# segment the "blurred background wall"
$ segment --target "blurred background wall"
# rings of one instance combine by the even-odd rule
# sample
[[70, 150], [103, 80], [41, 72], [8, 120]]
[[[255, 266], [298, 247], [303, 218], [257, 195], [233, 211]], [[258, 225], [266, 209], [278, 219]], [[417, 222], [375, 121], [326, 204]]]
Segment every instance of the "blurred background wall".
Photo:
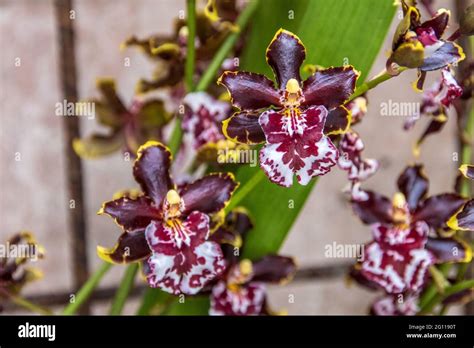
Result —
[[[44, 279], [26, 288], [26, 294], [51, 293], [60, 290], [67, 291], [71, 287], [69, 235], [66, 222], [69, 206], [66, 188], [61, 119], [54, 114], [55, 103], [63, 100], [59, 87], [57, 41], [52, 0], [0, 0], [0, 55], [1, 63], [0, 98], [1, 102], [0, 145], [0, 240], [19, 230], [32, 230], [47, 250], [46, 258], [37, 265], [46, 273]], [[96, 95], [95, 80], [97, 76], [113, 76], [117, 81], [118, 90], [126, 101], [130, 101], [137, 78], [149, 76], [153, 65], [135, 50], [119, 51], [119, 43], [132, 34], [143, 37], [151, 33], [171, 33], [173, 20], [184, 7], [184, 0], [75, 0], [76, 32], [79, 95], [83, 98]], [[328, 259], [324, 257], [324, 246], [334, 243], [362, 243], [370, 239], [370, 230], [361, 224], [348, 207], [341, 190], [346, 184], [345, 172], [334, 170], [318, 183], [287, 239], [280, 253], [295, 256], [302, 267], [347, 262], [343, 259]], [[366, 183], [366, 187], [391, 195], [395, 192], [395, 181], [402, 168], [415, 160], [410, 149], [426, 125], [423, 119], [412, 132], [402, 131], [403, 117], [381, 117], [381, 103], [391, 100], [395, 102], [419, 102], [421, 97], [410, 88], [416, 72], [409, 71], [369, 92], [369, 111], [363, 123], [357, 128], [366, 145], [366, 157], [381, 160], [380, 172]], [[269, 302], [276, 309], [284, 308], [291, 314], [365, 314], [375, 295], [355, 285], [349, 288], [343, 278], [333, 280], [296, 282], [284, 287], [272, 287]], [[109, 200], [118, 189], [136, 187], [128, 162], [123, 161], [120, 153], [100, 160], [84, 162], [89, 234], [89, 257], [92, 271], [101, 263], [94, 250], [97, 244], [112, 246], [120, 232], [111, 219], [95, 215], [104, 200]], [[454, 116], [440, 135], [428, 139], [423, 147], [421, 159], [431, 180], [430, 194], [451, 190], [458, 164], [451, 159], [456, 149]], [[370, 74], [374, 76], [383, 69], [395, 25], [395, 20]], [[121, 266], [114, 268], [104, 279], [102, 286], [117, 284], [123, 271]], [[97, 127], [95, 121], [81, 118], [81, 127], [84, 135]], [[437, 1], [435, 6], [452, 8], [452, 1]], [[94, 306], [95, 313], [102, 313], [107, 304]], [[133, 300], [127, 307], [127, 312], [132, 313], [135, 305]], [[15, 66], [15, 58], [21, 58], [21, 66]], [[124, 60], [129, 57], [131, 66], [124, 66]], [[433, 76], [429, 76], [426, 86], [430, 86]], [[21, 155], [21, 161], [14, 160], [17, 153]]]

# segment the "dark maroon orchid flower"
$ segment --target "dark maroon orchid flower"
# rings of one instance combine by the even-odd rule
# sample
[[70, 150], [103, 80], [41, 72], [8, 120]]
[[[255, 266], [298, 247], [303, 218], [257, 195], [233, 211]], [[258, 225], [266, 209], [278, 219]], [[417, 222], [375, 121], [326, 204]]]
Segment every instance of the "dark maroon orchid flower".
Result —
[[[463, 94], [463, 89], [457, 82], [449, 68], [446, 68], [441, 71], [442, 75], [439, 81], [435, 82], [432, 88], [424, 91], [423, 95], [422, 104], [420, 110], [421, 116], [427, 116], [431, 118], [431, 120], [427, 128], [417, 142], [414, 150], [417, 155], [419, 152], [419, 147], [426, 137], [442, 130], [447, 120], [447, 111], [453, 102]], [[404, 129], [407, 130], [413, 127], [419, 118], [418, 116], [409, 119], [404, 125]]]
[[419, 77], [414, 86], [419, 90], [423, 90], [423, 85], [427, 71], [439, 70], [453, 64], [457, 63], [465, 58], [462, 48], [454, 42], [442, 39], [442, 37], [448, 25], [450, 15], [449, 11], [441, 10], [431, 19], [422, 23], [420, 11], [416, 7], [413, 2], [409, 2], [402, 0], [402, 6], [404, 17], [398, 26], [392, 42], [392, 52], [387, 62], [387, 71], [393, 72], [392, 64], [395, 63], [399, 66], [410, 68], [417, 68], [419, 72]]
[[245, 259], [230, 266], [222, 279], [215, 284], [212, 289], [211, 300], [210, 315], [220, 315], [239, 316], [272, 314], [267, 307], [265, 283], [284, 283], [290, 280], [296, 270], [296, 266], [293, 259], [286, 257], [273, 255], [269, 255], [255, 262]]
[[92, 100], [89, 102], [94, 103], [98, 122], [109, 129], [108, 134], [98, 133], [94, 133], [88, 137], [74, 140], [73, 147], [76, 153], [83, 158], [96, 158], [110, 154], [120, 150], [127, 152], [133, 156], [136, 152], [141, 144], [149, 140], [161, 140], [162, 128], [171, 121], [172, 115], [166, 111], [163, 101], [158, 99], [143, 99], [135, 97], [130, 107], [126, 107], [122, 100], [117, 93], [114, 80], [110, 79], [98, 79], [97, 86], [101, 94], [101, 98]]
[[202, 147], [210, 143], [215, 144], [222, 140], [226, 139], [222, 132], [221, 122], [230, 116], [231, 106], [228, 102], [217, 100], [205, 92], [196, 92], [187, 94], [183, 100], [185, 107], [185, 113], [183, 119], [183, 130], [192, 135], [193, 145], [194, 149], [198, 150]]
[[[0, 256], [0, 300], [4, 297], [16, 295], [21, 291], [24, 286], [30, 282], [40, 279], [43, 275], [41, 271], [36, 268], [27, 266], [28, 260], [35, 260], [44, 256], [44, 249], [36, 241], [32, 233], [23, 231], [12, 236], [5, 244], [8, 249], [8, 254]], [[10, 251], [14, 256], [9, 255]]]
[[343, 135], [339, 144], [339, 154], [338, 163], [339, 167], [348, 173], [348, 178], [351, 184], [350, 192], [353, 200], [365, 200], [369, 197], [365, 196], [363, 191], [360, 190], [360, 183], [366, 180], [370, 177], [375, 174], [379, 167], [378, 161], [371, 159], [362, 159], [362, 152], [364, 149], [364, 145], [358, 133], [352, 130], [350, 130]]
[[[454, 230], [458, 230], [469, 231], [474, 232], [474, 199], [471, 199], [464, 204], [447, 222], [448, 226]], [[459, 169], [465, 178], [472, 180], [474, 180], [474, 166], [470, 165], [464, 164]]]
[[212, 174], [179, 188], [174, 185], [169, 174], [171, 155], [168, 149], [160, 143], [151, 141], [140, 147], [133, 170], [136, 181], [140, 184], [144, 194], [136, 197], [125, 196], [105, 203], [99, 213], [111, 216], [124, 231], [115, 247], [108, 249], [98, 246], [98, 255], [107, 262], [126, 263], [147, 259], [147, 279], [151, 287], [158, 287], [165, 291], [175, 294], [195, 294], [211, 280], [224, 271], [225, 263], [220, 246], [215, 242], [209, 240], [211, 217], [219, 214], [226, 205], [237, 185], [231, 174]]
[[302, 82], [299, 71], [306, 55], [305, 48], [297, 36], [285, 30], [279, 30], [270, 44], [266, 52], [267, 61], [275, 73], [277, 89], [272, 81], [263, 75], [246, 72], [224, 72], [217, 82], [226, 87], [231, 96], [233, 105], [241, 110], [222, 123], [224, 134], [233, 141], [248, 144], [266, 143], [260, 152], [260, 165], [271, 181], [285, 187], [291, 187], [295, 173], [299, 184], [307, 185], [312, 177], [326, 174], [337, 163], [338, 151], [327, 135], [345, 133], [350, 123], [350, 112], [343, 106], [354, 90], [359, 73], [351, 66], [335, 67], [317, 71], [306, 80]]
[[365, 246], [365, 259], [356, 266], [357, 271], [365, 278], [383, 288], [388, 293], [418, 292], [424, 285], [428, 276], [427, 271], [430, 265], [435, 263], [458, 262], [470, 262], [472, 254], [469, 246], [462, 241], [452, 238], [439, 238], [429, 237], [429, 233], [437, 232], [441, 234], [449, 217], [465, 203], [465, 199], [455, 194], [441, 194], [427, 198], [428, 180], [423, 173], [423, 168], [420, 164], [407, 167], [397, 180], [398, 187], [400, 191], [395, 195], [393, 203], [387, 198], [374, 192], [366, 191], [367, 199], [363, 201], [352, 200], [353, 209], [363, 222], [371, 225], [373, 236], [373, 241]]
[[220, 243], [227, 263], [227, 269], [217, 280], [210, 285], [211, 306], [210, 315], [268, 315], [277, 313], [269, 308], [266, 298], [266, 282], [281, 283], [291, 279], [296, 270], [295, 262], [291, 258], [279, 256], [267, 256], [255, 262], [246, 259], [240, 260], [239, 256], [242, 252], [246, 235], [253, 227], [253, 224], [246, 209], [239, 207], [233, 210], [227, 215], [224, 223], [211, 235], [210, 240]]
[[[163, 87], [179, 88], [184, 82], [188, 30], [186, 20], [176, 18], [173, 33], [169, 35], [156, 34], [142, 39], [132, 36], [123, 43], [121, 47], [137, 47], [157, 64], [152, 79], [140, 79], [137, 85], [138, 93], [146, 93]], [[196, 54], [196, 71], [199, 75], [205, 70], [226, 37], [238, 27], [232, 22], [239, 16], [240, 10], [235, 1], [219, 0], [210, 7], [215, 10], [214, 14], [218, 12], [218, 16], [211, 14], [207, 6], [204, 11], [198, 11], [196, 21], [196, 40], [195, 44]]]
[[239, 163], [238, 157], [239, 151], [248, 149], [248, 145], [238, 144], [226, 138], [222, 132], [222, 121], [231, 116], [231, 107], [230, 103], [216, 99], [209, 94], [204, 92], [195, 92], [187, 94], [183, 100], [185, 111], [182, 125], [185, 133], [189, 135], [191, 139], [193, 149], [196, 150], [196, 157], [198, 162], [212, 163], [216, 164], [229, 163]]

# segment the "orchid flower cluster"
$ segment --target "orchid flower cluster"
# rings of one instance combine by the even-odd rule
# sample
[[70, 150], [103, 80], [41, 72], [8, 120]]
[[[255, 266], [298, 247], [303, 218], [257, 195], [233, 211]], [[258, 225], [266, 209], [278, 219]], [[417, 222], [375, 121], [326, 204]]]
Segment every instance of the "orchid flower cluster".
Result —
[[[101, 98], [92, 100], [97, 107], [97, 121], [108, 129], [108, 133], [96, 133], [74, 141], [73, 148], [82, 158], [95, 158], [121, 151], [134, 158], [132, 174], [140, 189], [120, 190], [111, 200], [104, 203], [97, 214], [112, 217], [121, 232], [114, 247], [97, 246], [98, 257], [109, 263], [120, 264], [138, 263], [149, 287], [159, 289], [171, 296], [208, 296], [210, 315], [272, 315], [284, 313], [270, 309], [267, 293], [267, 284], [286, 284], [297, 272], [296, 261], [291, 257], [269, 253], [255, 258], [246, 256], [247, 237], [260, 216], [240, 205], [248, 190], [241, 186], [234, 175], [238, 166], [219, 163], [218, 150], [231, 149], [238, 151], [254, 149], [258, 152], [260, 170], [270, 183], [287, 190], [296, 185], [308, 185], [317, 178], [338, 170], [346, 172], [348, 184], [345, 189], [348, 205], [371, 233], [371, 239], [364, 245], [365, 255], [350, 270], [350, 278], [369, 289], [384, 293], [371, 305], [370, 312], [376, 315], [412, 315], [426, 312], [430, 285], [442, 292], [460, 280], [440, 271], [439, 265], [454, 264], [460, 268], [472, 260], [472, 250], [464, 235], [474, 229], [474, 202], [468, 193], [454, 192], [428, 195], [429, 181], [421, 162], [407, 166], [398, 177], [392, 198], [365, 188], [365, 183], [382, 166], [381, 162], [364, 156], [365, 145], [360, 134], [354, 128], [366, 119], [369, 104], [366, 92], [377, 85], [359, 80], [361, 73], [351, 65], [324, 67], [314, 65], [309, 75], [301, 73], [307, 54], [305, 46], [297, 35], [285, 29], [278, 30], [269, 44], [264, 57], [275, 77], [240, 70], [236, 62], [245, 43], [245, 35], [240, 36], [226, 58], [219, 63], [215, 83], [199, 91], [186, 85], [186, 66], [190, 48], [190, 29], [186, 21], [177, 19], [173, 35], [155, 35], [142, 39], [132, 36], [123, 43], [122, 48], [140, 48], [157, 67], [151, 79], [140, 79], [136, 87], [136, 94], [128, 104], [119, 96], [113, 79], [103, 77], [97, 83]], [[396, 30], [384, 73], [387, 79], [396, 76], [406, 69], [416, 69], [419, 76], [413, 87], [422, 92], [427, 72], [439, 71], [440, 79], [422, 94], [422, 115], [430, 118], [430, 124], [416, 144], [416, 151], [427, 136], [439, 132], [447, 120], [447, 109], [472, 94], [472, 77], [460, 80], [454, 76], [454, 67], [465, 58], [462, 48], [455, 41], [457, 37], [443, 38], [449, 22], [449, 11], [441, 10], [432, 18], [423, 22], [415, 1], [401, 0], [403, 17]], [[195, 65], [190, 81], [203, 78], [222, 44], [230, 36], [241, 31], [236, 21], [244, 9], [238, 1], [209, 0], [204, 10], [196, 15], [196, 36], [191, 44], [195, 54]], [[472, 287], [453, 291], [443, 298], [443, 305], [472, 298]], [[474, 168], [465, 162], [460, 169], [466, 180], [474, 178]], [[185, 134], [175, 147], [173, 136], [176, 130]], [[192, 156], [194, 163], [183, 172], [184, 159]], [[416, 119], [411, 117], [403, 126], [407, 130], [414, 126]], [[468, 35], [464, 25], [459, 35]]]
[[[217, 150], [227, 148], [247, 149], [259, 145], [259, 166], [271, 183], [288, 188], [296, 183], [307, 185], [314, 178], [328, 174], [335, 166], [346, 172], [349, 183], [346, 191], [354, 212], [372, 231], [373, 240], [365, 245], [365, 259], [355, 264], [350, 273], [352, 278], [369, 288], [382, 290], [386, 293], [370, 308], [373, 314], [415, 314], [420, 311], [419, 296], [436, 273], [436, 265], [447, 263], [466, 263], [471, 261], [472, 251], [468, 244], [453, 234], [453, 229], [472, 229], [472, 202], [453, 192], [428, 197], [428, 181], [421, 164], [409, 165], [397, 179], [398, 190], [392, 200], [378, 193], [362, 188], [363, 182], [375, 174], [380, 166], [378, 160], [363, 158], [364, 143], [353, 127], [364, 120], [368, 103], [366, 96], [355, 93], [360, 73], [351, 65], [325, 68], [317, 66], [305, 80], [299, 73], [306, 57], [306, 47], [295, 34], [283, 29], [277, 32], [266, 50], [266, 61], [274, 73], [275, 82], [264, 75], [240, 70], [223, 62], [217, 84], [208, 91], [186, 92], [181, 74], [186, 55], [186, 24], [179, 21], [173, 39], [156, 37], [140, 41], [134, 37], [126, 41], [125, 46], [140, 46], [152, 59], [169, 63], [163, 77], [150, 81], [141, 80], [137, 89], [142, 92], [167, 86], [167, 96], [177, 105], [184, 105], [181, 127], [190, 139], [188, 146], [180, 146], [178, 154], [192, 150], [200, 162], [215, 170], [221, 168], [216, 162]], [[109, 94], [104, 93], [108, 114], [120, 114], [123, 119], [111, 134], [125, 136], [124, 144], [139, 143], [139, 129], [155, 129], [156, 135], [138, 148], [133, 168], [133, 174], [142, 191], [126, 191], [104, 204], [99, 213], [111, 216], [123, 231], [113, 248], [98, 247], [98, 255], [107, 262], [118, 263], [139, 262], [149, 286], [174, 295], [209, 295], [211, 315], [259, 315], [278, 314], [268, 307], [265, 283], [287, 282], [296, 273], [296, 262], [291, 258], [272, 254], [256, 260], [241, 257], [246, 234], [253, 226], [251, 214], [241, 207], [227, 209], [239, 185], [232, 173], [222, 172], [200, 176], [193, 175], [173, 181], [170, 174], [175, 163], [161, 131], [171, 119], [160, 101], [133, 102], [131, 109], [125, 108], [109, 84]], [[414, 4], [402, 1], [404, 17], [397, 29], [387, 67], [388, 74], [396, 75], [404, 68], [419, 69], [419, 78], [415, 85], [421, 91], [427, 71], [440, 70], [442, 80], [423, 94], [423, 113], [433, 119], [422, 139], [433, 132], [433, 124], [446, 122], [446, 110], [464, 91], [453, 75], [452, 65], [464, 59], [463, 49], [451, 40], [441, 39], [449, 20], [449, 12], [441, 11], [432, 19], [422, 23], [419, 11]], [[210, 37], [198, 37], [196, 74], [205, 68], [207, 54], [215, 47], [210, 44], [236, 29], [231, 20], [216, 22], [218, 2], [210, 1], [197, 25], [212, 25]], [[142, 122], [150, 108], [154, 106], [155, 122]], [[404, 127], [410, 129], [415, 120], [409, 120]], [[218, 85], [225, 87], [227, 95], [218, 89]], [[138, 147], [126, 145], [131, 151]]]

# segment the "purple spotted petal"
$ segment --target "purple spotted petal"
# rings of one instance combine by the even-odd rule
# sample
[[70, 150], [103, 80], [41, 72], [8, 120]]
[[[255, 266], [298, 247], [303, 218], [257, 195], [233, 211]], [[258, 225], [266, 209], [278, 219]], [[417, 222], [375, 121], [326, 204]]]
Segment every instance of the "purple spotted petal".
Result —
[[192, 212], [183, 223], [173, 219], [171, 223], [154, 222], [146, 228], [146, 238], [153, 252], [148, 260], [149, 272], [147, 276], [148, 283], [152, 287], [157, 287], [165, 291], [176, 295], [181, 293], [192, 295], [197, 293], [209, 282], [221, 274], [226, 267], [221, 248], [217, 243], [206, 240], [209, 233], [209, 217], [199, 212]]
[[418, 303], [418, 297], [411, 295], [400, 295], [391, 295], [385, 296], [376, 300], [372, 305], [370, 313], [377, 316], [412, 316], [417, 314], [419, 310]]
[[347, 171], [349, 181], [363, 181], [367, 179], [375, 173], [379, 166], [378, 161], [371, 159], [362, 159], [361, 153], [364, 149], [364, 145], [358, 133], [350, 131], [343, 135], [339, 145], [339, 155], [338, 164], [341, 169]]
[[225, 138], [222, 132], [221, 122], [228, 117], [232, 106], [229, 103], [217, 100], [205, 92], [195, 92], [187, 95], [183, 100], [185, 107], [185, 112], [182, 125], [184, 130], [188, 133], [192, 135], [193, 143], [193, 147], [197, 149], [208, 143], [214, 143]]
[[211, 297], [210, 315], [246, 316], [251, 315], [259, 315], [263, 313], [266, 295], [266, 291], [265, 287], [262, 283], [254, 282], [240, 286], [236, 289], [229, 289], [225, 281], [220, 281], [213, 287]]
[[310, 108], [298, 115], [292, 113], [286, 115], [273, 111], [265, 111], [258, 120], [265, 134], [267, 143], [260, 152], [260, 165], [271, 181], [285, 187], [290, 187], [293, 183], [293, 177], [296, 173], [298, 182], [303, 185], [307, 185], [312, 177], [326, 174], [336, 164], [338, 153], [336, 148], [328, 137], [323, 134], [323, 130], [327, 114], [327, 110], [322, 106]]
[[426, 241], [427, 231], [427, 225], [422, 223], [405, 229], [381, 225], [377, 224], [373, 226], [373, 231], [376, 241], [366, 245], [364, 259], [361, 265], [361, 274], [369, 280], [374, 282], [384, 288], [387, 293], [401, 293], [407, 291], [417, 292], [425, 283], [429, 266], [435, 262], [434, 257], [430, 252], [423, 248]]

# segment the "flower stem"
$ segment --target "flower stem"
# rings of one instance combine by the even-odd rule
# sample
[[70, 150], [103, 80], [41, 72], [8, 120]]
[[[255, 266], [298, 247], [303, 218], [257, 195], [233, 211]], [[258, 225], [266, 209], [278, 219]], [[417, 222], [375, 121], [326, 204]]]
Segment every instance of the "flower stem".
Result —
[[[386, 81], [398, 75], [394, 75], [388, 74], [385, 70], [384, 72], [378, 75], [374, 78], [364, 83], [358, 87], [356, 89], [349, 99], [348, 101], [351, 101], [367, 92], [368, 90], [372, 89], [381, 83]], [[398, 69], [399, 73], [400, 73], [408, 69], [405, 67], [401, 67]]]
[[247, 5], [240, 15], [236, 21], [236, 26], [238, 27], [238, 31], [230, 33], [219, 49], [215, 54], [213, 59], [201, 78], [197, 86], [196, 91], [203, 91], [207, 89], [211, 82], [215, 81], [216, 75], [224, 60], [227, 56], [235, 44], [240, 34], [245, 29], [248, 24], [250, 19], [255, 11], [258, 5], [259, 0], [253, 0]]
[[429, 300], [421, 309], [420, 314], [426, 314], [431, 313], [435, 306], [444, 299], [449, 296], [461, 291], [468, 289], [474, 288], [474, 279], [466, 280], [445, 288], [444, 293], [442, 294], [437, 293], [434, 297]]
[[136, 275], [139, 269], [139, 263], [134, 263], [129, 265], [126, 270], [122, 280], [116, 292], [115, 297], [111, 306], [109, 313], [111, 315], [121, 315], [122, 311], [128, 296], [133, 286]]
[[13, 303], [34, 313], [40, 314], [43, 315], [53, 315], [52, 311], [47, 308], [38, 305], [31, 302], [20, 296], [11, 294], [8, 291], [2, 290], [2, 294], [10, 299]]
[[[196, 52], [195, 51], [196, 29], [196, 0], [187, 0], [187, 27], [188, 31], [187, 42], [186, 60], [185, 65], [185, 80], [187, 91], [187, 93], [195, 91], [194, 85], [195, 59]], [[175, 155], [177, 154], [181, 145], [183, 134], [181, 117], [176, 117], [175, 122], [168, 145], [172, 154]]]
[[92, 275], [77, 293], [73, 302], [66, 306], [62, 313], [64, 315], [73, 315], [89, 297], [98, 285], [100, 281], [112, 266], [112, 264], [104, 262], [102, 266]]
[[245, 183], [234, 195], [225, 210], [226, 215], [242, 201], [255, 187], [265, 176], [263, 171], [262, 170], [258, 170], [250, 179], [250, 180]]

